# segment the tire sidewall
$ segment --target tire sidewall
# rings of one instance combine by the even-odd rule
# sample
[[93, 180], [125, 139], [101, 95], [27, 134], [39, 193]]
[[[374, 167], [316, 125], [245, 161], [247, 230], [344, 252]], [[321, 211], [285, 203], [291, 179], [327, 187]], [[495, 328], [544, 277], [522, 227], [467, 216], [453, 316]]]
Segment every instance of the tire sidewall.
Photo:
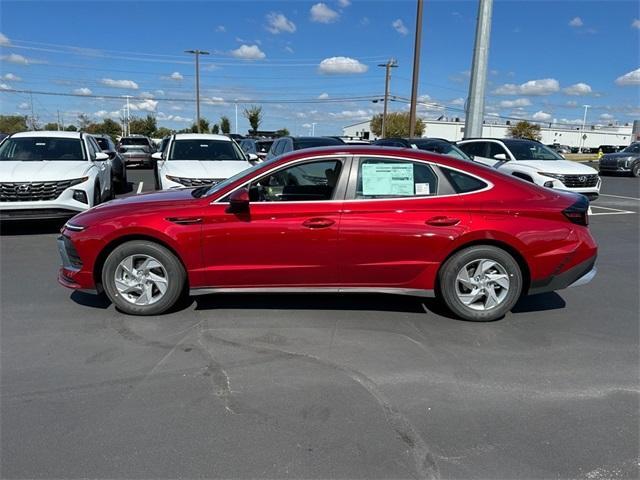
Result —
[[[125, 313], [135, 315], [157, 315], [165, 312], [175, 305], [184, 291], [186, 280], [186, 274], [183, 266], [173, 253], [166, 248], [151, 241], [140, 240], [127, 242], [117, 247], [110, 253], [105, 261], [101, 274], [103, 288], [109, 298], [119, 310]], [[141, 306], [130, 303], [119, 294], [114, 283], [115, 271], [120, 262], [126, 257], [136, 254], [145, 254], [153, 257], [161, 263], [167, 272], [168, 283], [167, 290], [162, 298], [151, 305]]]
[[632, 170], [631, 172], [632, 176], [637, 178], [638, 177], [640, 176], [640, 161], [638, 161], [632, 166]]
[[[515, 304], [521, 295], [523, 284], [523, 277], [520, 267], [515, 259], [507, 252], [497, 247], [480, 245], [467, 248], [457, 252], [447, 260], [440, 271], [439, 278], [438, 292], [451, 312], [464, 320], [475, 321], [492, 321], [503, 317]], [[494, 260], [501, 264], [506, 270], [510, 280], [509, 291], [506, 298], [498, 307], [485, 311], [473, 310], [462, 303], [456, 295], [456, 278], [459, 271], [468, 263], [481, 258]]]

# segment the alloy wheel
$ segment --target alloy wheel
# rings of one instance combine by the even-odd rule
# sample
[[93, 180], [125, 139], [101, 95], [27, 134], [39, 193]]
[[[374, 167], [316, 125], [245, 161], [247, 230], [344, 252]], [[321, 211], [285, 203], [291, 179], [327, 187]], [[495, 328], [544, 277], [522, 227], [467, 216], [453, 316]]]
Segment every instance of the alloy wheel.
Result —
[[151, 305], [157, 302], [165, 295], [168, 285], [168, 276], [166, 268], [154, 257], [144, 254], [129, 255], [121, 261], [116, 268], [114, 278], [115, 286], [121, 297], [130, 303], [141, 306]]
[[508, 273], [504, 267], [497, 261], [483, 258], [471, 261], [461, 268], [456, 277], [456, 283], [455, 292], [459, 300], [466, 306], [474, 310], [483, 311], [492, 309], [502, 304], [506, 298], [509, 291], [510, 282]]

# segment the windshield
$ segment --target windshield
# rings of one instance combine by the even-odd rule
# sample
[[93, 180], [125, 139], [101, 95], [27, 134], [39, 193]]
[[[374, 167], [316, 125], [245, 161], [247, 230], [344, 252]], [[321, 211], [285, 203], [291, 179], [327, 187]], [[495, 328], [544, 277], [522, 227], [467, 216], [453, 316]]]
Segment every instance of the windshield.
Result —
[[623, 150], [622, 151], [626, 153], [640, 153], [640, 143], [634, 143], [627, 147]]
[[86, 159], [84, 150], [80, 139], [68, 138], [44, 137], [25, 137], [21, 138], [9, 138], [0, 145], [0, 161], [80, 161]]
[[341, 145], [344, 143], [340, 141], [332, 138], [315, 138], [317, 139], [294, 140], [294, 149], [297, 150], [324, 146]]
[[518, 140], [520, 141], [508, 140], [504, 140], [503, 142], [512, 153], [516, 160], [563, 160], [563, 157], [542, 144], [535, 142]]
[[257, 152], [262, 153], [268, 153], [274, 141], [257, 141], [256, 144], [256, 148]]
[[257, 153], [256, 148], [256, 142], [255, 142], [251, 140], [243, 140], [240, 142], [240, 146], [244, 152], [249, 153]]
[[225, 160], [236, 161], [246, 161], [246, 158], [234, 143], [235, 142], [205, 139], [191, 139], [187, 140], [176, 140], [172, 143], [170, 152], [168, 156], [168, 160], [184, 160], [207, 161], [221, 161]]
[[442, 141], [435, 141], [431, 140], [429, 141], [412, 141], [418, 148], [418, 149], [449, 156], [460, 159], [465, 160], [471, 160], [469, 156], [467, 155], [461, 150], [456, 146], [448, 142]]
[[146, 138], [139, 137], [141, 138], [122, 138], [120, 142], [121, 145], [138, 145], [149, 146], [149, 143]]
[[109, 143], [107, 139], [102, 137], [94, 137], [96, 141], [102, 150], [109, 150]]

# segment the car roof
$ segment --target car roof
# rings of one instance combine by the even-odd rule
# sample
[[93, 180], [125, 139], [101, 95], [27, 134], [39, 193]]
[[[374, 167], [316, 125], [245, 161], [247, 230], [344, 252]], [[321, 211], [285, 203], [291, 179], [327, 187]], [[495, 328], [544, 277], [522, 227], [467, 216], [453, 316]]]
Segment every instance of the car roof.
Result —
[[182, 133], [180, 134], [175, 134], [175, 140], [213, 140], [230, 142], [233, 140], [225, 135], [213, 134], [208, 134], [186, 133]]
[[59, 131], [29, 131], [25, 132], [21, 132], [13, 134], [11, 138], [18, 138], [41, 137], [66, 138], [81, 139], [81, 132]]

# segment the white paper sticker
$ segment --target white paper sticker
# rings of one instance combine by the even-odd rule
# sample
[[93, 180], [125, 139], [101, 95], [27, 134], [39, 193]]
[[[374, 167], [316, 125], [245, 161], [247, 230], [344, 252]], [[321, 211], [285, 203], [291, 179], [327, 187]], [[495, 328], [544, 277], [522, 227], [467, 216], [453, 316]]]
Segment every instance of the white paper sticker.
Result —
[[415, 194], [418, 195], [429, 195], [430, 193], [430, 185], [427, 183], [416, 183], [415, 186]]
[[362, 175], [363, 195], [368, 196], [410, 196], [414, 194], [413, 179], [413, 163], [366, 163], [362, 165]]

